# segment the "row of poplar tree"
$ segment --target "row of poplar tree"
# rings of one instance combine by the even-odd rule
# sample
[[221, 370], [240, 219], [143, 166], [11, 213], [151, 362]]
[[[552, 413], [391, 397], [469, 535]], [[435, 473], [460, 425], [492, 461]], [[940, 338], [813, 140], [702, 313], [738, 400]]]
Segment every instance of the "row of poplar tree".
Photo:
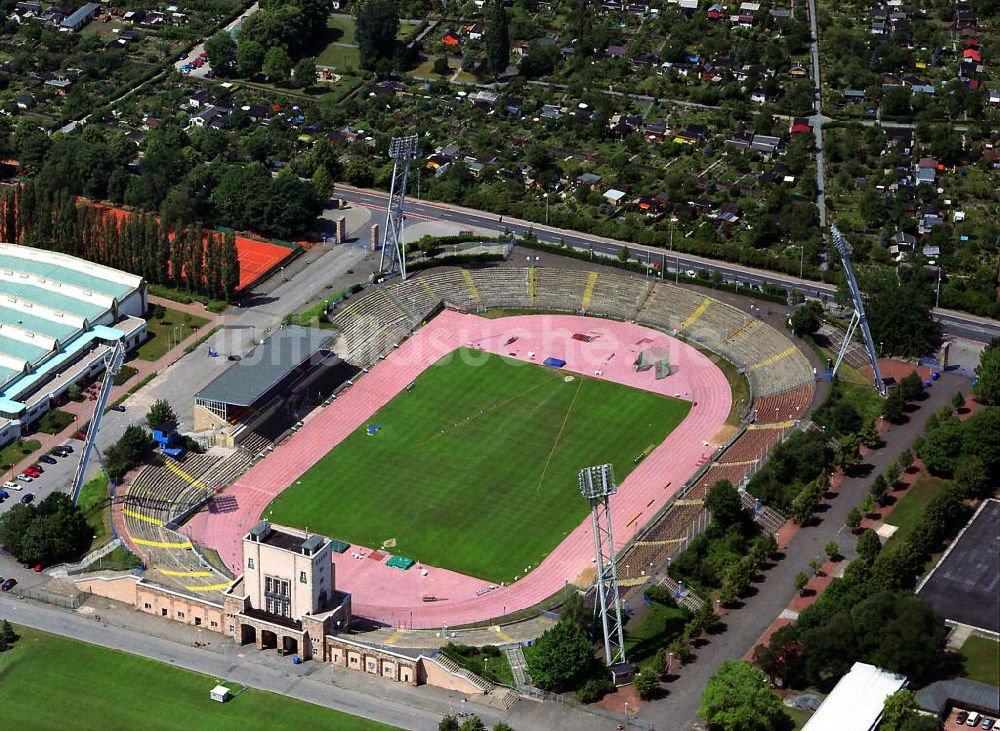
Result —
[[196, 227], [169, 227], [153, 214], [142, 212], [123, 212], [100, 206], [66, 192], [48, 193], [26, 181], [21, 185], [4, 188], [0, 200], [0, 240], [58, 251], [141, 276], [149, 283], [177, 288], [216, 299], [233, 300], [240, 280], [240, 267], [234, 234]]

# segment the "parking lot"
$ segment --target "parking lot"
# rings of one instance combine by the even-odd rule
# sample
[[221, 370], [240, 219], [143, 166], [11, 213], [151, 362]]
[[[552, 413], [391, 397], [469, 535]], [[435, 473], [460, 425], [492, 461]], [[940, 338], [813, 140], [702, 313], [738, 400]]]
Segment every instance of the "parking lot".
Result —
[[0, 502], [0, 515], [21, 501], [23, 496], [30, 493], [34, 495], [34, 502], [39, 502], [53, 492], [68, 491], [79, 460], [82, 443], [78, 440], [67, 440], [63, 443], [73, 446], [74, 452], [65, 458], [55, 457], [57, 464], [46, 464], [39, 461], [40, 453], [34, 455], [33, 463], [39, 464], [45, 470], [40, 476], [30, 482], [24, 482], [17, 479], [16, 474], [7, 473], [3, 477], [3, 482], [13, 482], [19, 489], [7, 487], [2, 488], [9, 494], [8, 498]]
[[[967, 724], [967, 717], [970, 713], [958, 708], [953, 708], [945, 721], [944, 727], [945, 731], [956, 731], [963, 730], [967, 731], [971, 728], [988, 729], [992, 730], [995, 725], [995, 719], [980, 714], [977, 722], [974, 727]], [[989, 721], [988, 725], [983, 722]], [[962, 718], [962, 722], [958, 721]]]

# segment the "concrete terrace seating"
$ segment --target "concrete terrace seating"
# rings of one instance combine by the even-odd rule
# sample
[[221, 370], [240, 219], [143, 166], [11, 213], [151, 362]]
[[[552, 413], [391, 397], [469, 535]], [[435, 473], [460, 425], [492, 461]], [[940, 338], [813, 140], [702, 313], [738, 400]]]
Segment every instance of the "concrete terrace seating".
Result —
[[755, 423], [762, 424], [796, 420], [805, 415], [812, 402], [815, 390], [815, 384], [811, 381], [800, 386], [758, 399], [754, 404], [753, 414]]
[[379, 287], [370, 287], [351, 299], [334, 317], [333, 323], [341, 333], [333, 348], [347, 362], [364, 365], [373, 361], [407, 336], [415, 324], [403, 309], [397, 304]]
[[441, 301], [442, 297], [431, 288], [427, 278], [410, 278], [406, 281], [397, 281], [385, 287], [385, 291], [399, 307], [405, 311], [414, 322], [418, 322], [424, 319]]
[[747, 369], [755, 398], [769, 396], [799, 387], [813, 382], [813, 370], [806, 356], [787, 340], [788, 344], [784, 350], [764, 360], [750, 365]]
[[455, 268], [439, 268], [417, 274], [415, 280], [426, 288], [430, 288], [441, 301], [472, 310], [476, 309], [478, 305], [473, 298], [462, 270]]
[[759, 460], [781, 437], [783, 430], [779, 428], [765, 428], [761, 429], [748, 429], [719, 457], [718, 462], [722, 464], [746, 462]]
[[588, 314], [596, 314], [624, 320], [636, 319], [637, 311], [649, 292], [650, 286], [648, 282], [624, 275], [601, 272], [596, 275], [588, 303], [578, 305]]
[[738, 487], [742, 481], [753, 469], [753, 464], [722, 464], [716, 463], [709, 468], [695, 486], [685, 496], [689, 499], [703, 499], [709, 488], [718, 481], [725, 479]]
[[529, 271], [529, 284], [534, 284], [529, 289], [528, 306], [538, 309], [575, 312], [579, 310], [588, 281], [589, 272], [582, 270], [572, 270], [540, 267], [534, 269], [533, 280]]
[[696, 292], [667, 283], [662, 282], [655, 285], [642, 307], [636, 318], [639, 323], [653, 325], [668, 332], [672, 332], [680, 327], [688, 318], [692, 316], [705, 301], [706, 297]]
[[530, 307], [529, 282], [532, 273], [529, 269], [500, 267], [477, 270], [468, 270], [473, 282], [478, 293], [482, 308], [519, 308]]

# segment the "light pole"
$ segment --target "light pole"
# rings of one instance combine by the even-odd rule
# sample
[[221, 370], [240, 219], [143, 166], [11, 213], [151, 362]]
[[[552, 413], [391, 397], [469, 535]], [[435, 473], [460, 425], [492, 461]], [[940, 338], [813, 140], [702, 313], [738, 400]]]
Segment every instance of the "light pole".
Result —
[[549, 193], [545, 191], [544, 195], [545, 205], [545, 221], [546, 227], [549, 223]]
[[803, 278], [804, 262], [804, 243], [800, 243], [800, 267], [799, 278], [801, 279]]
[[626, 727], [630, 726], [629, 725], [628, 702], [626, 701], [624, 705], [624, 718]]
[[941, 272], [942, 268], [939, 262], [938, 267], [936, 287], [936, 295], [935, 308], [939, 307], [940, 296], [941, 278]]
[[[670, 220], [669, 243], [669, 250], [672, 255], [672, 251], [674, 224], [679, 220], [672, 215]], [[679, 284], [679, 257], [675, 257], [675, 284]]]

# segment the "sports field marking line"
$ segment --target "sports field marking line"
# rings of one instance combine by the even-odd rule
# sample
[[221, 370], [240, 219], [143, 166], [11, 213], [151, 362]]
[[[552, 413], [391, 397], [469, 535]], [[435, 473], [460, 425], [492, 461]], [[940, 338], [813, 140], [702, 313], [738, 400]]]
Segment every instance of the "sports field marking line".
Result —
[[461, 271], [469, 292], [473, 300], [477, 306], [482, 306], [482, 300], [470, 273], [467, 269], [462, 269]]
[[213, 574], [209, 571], [182, 571], [163, 569], [158, 569], [159, 573], [169, 576], [198, 578], [203, 577], [211, 577]]
[[191, 549], [192, 545], [190, 541], [184, 542], [173, 542], [157, 541], [135, 538], [133, 536], [132, 541], [139, 545], [161, 548], [170, 548]]
[[588, 279], [582, 298], [580, 308], [583, 312], [588, 309], [596, 284], [598, 276], [598, 272], [589, 272]]
[[772, 364], [792, 354], [797, 349], [794, 345], [787, 348], [787, 349], [760, 362], [749, 366], [746, 370], [754, 371]]
[[711, 303], [711, 299], [705, 298], [704, 300], [688, 318], [683, 322], [678, 331], [683, 331], [697, 321], [709, 306]]
[[167, 468], [185, 480], [191, 485], [201, 488], [208, 492], [213, 492], [212, 488], [207, 486], [199, 480], [172, 463], [171, 461], [166, 461], [165, 464]]
[[191, 591], [199, 591], [203, 592], [212, 591], [219, 591], [229, 587], [229, 582], [225, 583], [215, 584], [203, 586], [185, 586], [184, 589]]
[[791, 420], [766, 424], [752, 424], [747, 427], [747, 431], [756, 430], [781, 430], [790, 428], [795, 426], [796, 422]]
[[150, 517], [129, 509], [123, 507], [122, 511], [123, 515], [161, 527], [165, 525], [163, 521]]
[[565, 415], [562, 423], [549, 452], [538, 482], [536, 486], [536, 492], [540, 489], [550, 463], [560, 441], [565, 428], [576, 402], [584, 381], [581, 379], [577, 381], [577, 386], [572, 400]]
[[436, 434], [417, 444], [418, 447], [423, 446], [440, 437], [446, 436], [483, 417], [506, 406], [536, 389], [559, 380], [557, 376], [553, 378], [541, 381], [521, 392], [512, 396], [506, 400], [498, 403], [496, 406], [491, 406], [483, 409], [481, 414], [477, 414], [449, 429], [444, 430], [444, 432]]

